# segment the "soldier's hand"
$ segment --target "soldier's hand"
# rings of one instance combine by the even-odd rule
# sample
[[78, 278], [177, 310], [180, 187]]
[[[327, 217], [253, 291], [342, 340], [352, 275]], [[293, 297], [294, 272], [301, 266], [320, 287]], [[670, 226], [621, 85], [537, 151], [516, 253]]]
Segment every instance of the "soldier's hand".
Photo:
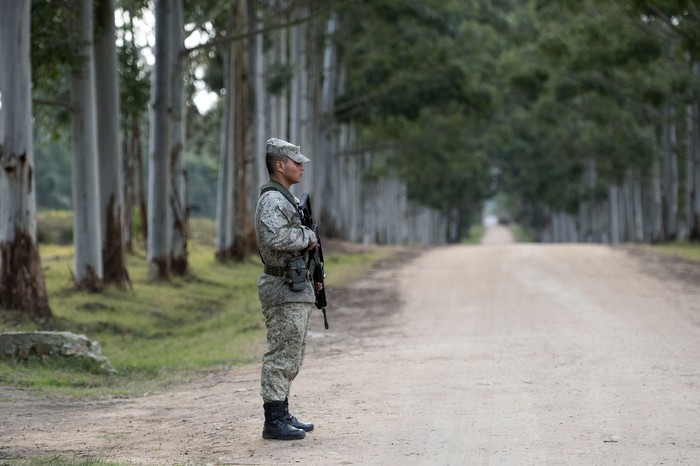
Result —
[[308, 246], [307, 250], [312, 251], [317, 247], [317, 241], [311, 241]]

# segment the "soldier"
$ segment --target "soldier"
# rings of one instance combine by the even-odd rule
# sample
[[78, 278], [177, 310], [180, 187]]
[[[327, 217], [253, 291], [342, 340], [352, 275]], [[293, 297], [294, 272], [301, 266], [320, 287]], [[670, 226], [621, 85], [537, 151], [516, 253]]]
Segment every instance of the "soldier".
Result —
[[272, 138], [267, 141], [266, 165], [271, 180], [262, 187], [256, 208], [255, 219], [256, 238], [264, 269], [257, 282], [259, 298], [266, 321], [268, 350], [263, 357], [261, 376], [261, 389], [265, 418], [262, 436], [267, 439], [291, 440], [305, 438], [305, 432], [313, 431], [314, 425], [301, 422], [289, 413], [288, 404], [291, 383], [299, 372], [304, 356], [309, 319], [315, 298], [314, 289], [306, 270], [308, 251], [313, 251], [317, 244], [317, 239], [310, 229], [302, 225], [298, 209], [298, 201], [289, 190], [292, 185], [300, 182], [304, 171], [303, 163], [311, 161], [300, 153], [300, 147], [283, 140]]

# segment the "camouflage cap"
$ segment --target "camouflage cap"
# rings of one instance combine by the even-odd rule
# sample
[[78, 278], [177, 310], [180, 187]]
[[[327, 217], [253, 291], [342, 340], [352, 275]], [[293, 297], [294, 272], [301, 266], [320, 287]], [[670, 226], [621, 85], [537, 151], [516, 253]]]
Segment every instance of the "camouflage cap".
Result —
[[286, 156], [296, 162], [303, 163], [310, 162], [310, 159], [300, 153], [300, 147], [283, 140], [275, 138], [269, 138], [267, 142], [266, 154], [275, 155], [281, 155]]

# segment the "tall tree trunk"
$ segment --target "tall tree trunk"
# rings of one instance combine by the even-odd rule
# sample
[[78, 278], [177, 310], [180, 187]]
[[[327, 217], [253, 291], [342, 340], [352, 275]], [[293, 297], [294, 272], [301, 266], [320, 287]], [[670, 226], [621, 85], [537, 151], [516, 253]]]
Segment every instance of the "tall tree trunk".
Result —
[[172, 56], [171, 79], [172, 85], [171, 144], [170, 148], [172, 183], [171, 200], [170, 204], [171, 212], [171, 271], [176, 275], [187, 275], [189, 271], [187, 254], [188, 222], [188, 212], [186, 192], [186, 186], [187, 176], [184, 161], [184, 142], [185, 136], [183, 115], [184, 109], [183, 72], [181, 51], [183, 46], [182, 0], [174, 0], [173, 20], [170, 25], [172, 42], [171, 49]]
[[[247, 56], [248, 60], [247, 67], [247, 83], [249, 91], [248, 126], [247, 132], [248, 146], [248, 185], [246, 214], [249, 219], [253, 218], [260, 187], [266, 182], [268, 177], [265, 162], [266, 139], [265, 132], [265, 91], [263, 71], [264, 59], [263, 34], [257, 34], [248, 38]], [[260, 12], [258, 0], [246, 0], [247, 28], [250, 33], [263, 27], [261, 10]], [[255, 238], [252, 223], [249, 223], [248, 249], [253, 252], [255, 248]]]
[[[308, 22], [291, 26], [290, 61], [295, 67], [295, 72], [291, 83], [289, 124], [290, 132], [290, 142], [300, 146], [303, 153], [307, 154], [313, 160], [305, 168], [305, 173], [301, 182], [293, 188], [298, 194], [306, 191], [313, 192], [312, 185], [315, 170], [313, 161], [318, 155], [313, 153], [313, 146], [311, 136], [311, 129], [313, 117], [312, 112], [312, 95], [310, 84], [309, 53], [311, 48], [309, 38], [311, 26]], [[310, 15], [309, 6], [295, 8], [293, 19]]]
[[150, 279], [170, 278], [170, 211], [169, 204], [171, 189], [171, 176], [169, 163], [170, 151], [170, 141], [171, 83], [170, 78], [171, 42], [169, 38], [173, 9], [173, 0], [155, 0], [155, 62], [152, 79], [149, 156], [148, 213], [148, 228], [147, 249], [148, 275]]
[[[695, 240], [700, 240], [700, 103], [697, 99], [688, 106], [687, 134], [688, 132], [687, 159], [688, 183], [687, 187], [688, 197], [688, 218], [689, 238]], [[693, 62], [693, 75], [695, 83], [700, 83], [700, 61]]]
[[[254, 251], [255, 237], [252, 222], [252, 213], [249, 209], [248, 198], [250, 194], [251, 170], [251, 134], [252, 118], [251, 91], [249, 75], [248, 39], [236, 41], [233, 45], [233, 68], [232, 72], [233, 86], [232, 91], [235, 96], [235, 100], [232, 109], [232, 117], [234, 141], [233, 145], [235, 196], [235, 218], [232, 257], [241, 260]], [[248, 18], [246, 12], [246, 0], [237, 0], [235, 4], [235, 31], [245, 31], [248, 27]]]
[[[223, 59], [224, 63], [224, 88], [226, 92], [224, 99], [224, 113], [221, 122], [221, 155], [219, 163], [219, 178], [216, 207], [216, 258], [220, 263], [233, 258], [236, 223], [236, 141], [236, 111], [238, 96], [235, 91], [236, 71], [236, 42], [231, 42], [227, 46]], [[232, 8], [229, 17], [229, 28], [235, 32], [238, 13], [238, 8]]]
[[634, 241], [639, 243], [644, 241], [644, 215], [642, 197], [642, 190], [639, 169], [636, 168], [632, 170], [633, 203], [634, 229]]
[[233, 247], [234, 219], [235, 214], [234, 199], [234, 184], [233, 180], [234, 172], [233, 150], [232, 111], [235, 95], [231, 92], [232, 78], [231, 63], [233, 59], [233, 50], [234, 44], [229, 43], [226, 50], [223, 54], [224, 72], [223, 80], [224, 87], [227, 91], [224, 97], [221, 127], [221, 151], [218, 175], [216, 221], [216, 259], [220, 262], [230, 260]]
[[123, 148], [123, 169], [124, 181], [123, 179], [124, 214], [123, 235], [126, 252], [133, 252], [133, 213], [136, 203], [135, 184], [136, 170], [134, 156], [134, 139], [133, 134], [130, 129], [123, 129], [123, 138], [122, 142]]
[[96, 14], [99, 35], [95, 44], [95, 67], [97, 107], [97, 124], [99, 151], [100, 194], [102, 218], [102, 253], [105, 283], [113, 283], [121, 287], [125, 286], [128, 280], [126, 269], [123, 232], [124, 211], [123, 168], [119, 140], [119, 117], [120, 113], [115, 24], [114, 20], [115, 4], [114, 0], [98, 0]]
[[319, 213], [317, 221], [324, 226], [324, 231], [334, 228], [330, 225], [333, 221], [332, 213], [336, 204], [337, 186], [333, 185], [332, 169], [337, 163], [337, 157], [335, 134], [336, 123], [333, 118], [336, 95], [337, 69], [337, 49], [332, 38], [336, 31], [337, 19], [335, 14], [331, 13], [327, 21], [322, 50], [323, 58], [320, 72], [321, 76], [320, 102], [319, 113], [316, 117], [319, 123], [318, 129], [319, 135], [318, 144], [316, 148], [317, 155], [316, 160], [316, 189], [324, 194], [324, 196], [316, 196], [321, 199], [317, 209]]
[[650, 189], [651, 201], [649, 205], [649, 217], [651, 226], [650, 231], [650, 239], [653, 244], [663, 240], [663, 224], [662, 201], [661, 176], [660, 173], [660, 157], [655, 156], [651, 168]]
[[[448, 233], [447, 242], [453, 244], [457, 243], [461, 240], [462, 232], [462, 218], [460, 209], [456, 206], [451, 206], [448, 210]], [[397, 222], [397, 227], [400, 223]]]
[[34, 168], [34, 159], [32, 139], [31, 69], [30, 64], [30, 0], [0, 0], [0, 95], [2, 99], [0, 110], [0, 308], [21, 310], [38, 323], [47, 323], [51, 316], [36, 239]]
[[588, 199], [587, 208], [584, 213], [587, 217], [587, 223], [589, 227], [585, 233], [588, 242], [595, 243], [601, 242], [601, 225], [599, 211], [599, 202], [595, 197], [596, 186], [598, 182], [597, 177], [597, 164], [594, 157], [589, 157], [586, 162], [586, 169], [584, 177], [585, 181], [585, 185], [588, 193]]
[[608, 189], [608, 193], [610, 208], [610, 244], [620, 244], [620, 187], [616, 185], [611, 185]]
[[[306, 62], [302, 66], [307, 69], [306, 78], [307, 83], [303, 95], [306, 105], [306, 114], [304, 118], [306, 153], [313, 157], [313, 163], [305, 168], [305, 173], [300, 190], [310, 192], [319, 191], [318, 187], [323, 186], [326, 154], [320, 150], [323, 124], [322, 110], [323, 106], [322, 96], [324, 71], [325, 36], [327, 32], [327, 19], [325, 18], [310, 22], [306, 25], [304, 37], [306, 53]], [[319, 202], [315, 202], [314, 207], [319, 216], [317, 220], [321, 221], [321, 214], [325, 207], [325, 196], [317, 196]], [[317, 15], [320, 8], [318, 4], [310, 3], [308, 15]]]
[[[290, 139], [289, 135], [288, 118], [288, 104], [289, 88], [288, 83], [283, 83], [273, 92], [265, 93], [265, 132], [268, 137], [275, 137], [286, 140]], [[272, 71], [278, 71], [289, 65], [288, 46], [289, 29], [285, 28], [277, 31], [270, 32], [270, 39], [271, 45], [265, 58], [265, 64], [264, 71], [268, 80]], [[275, 17], [283, 21], [286, 19], [283, 12], [278, 10], [278, 5], [272, 6]], [[263, 173], [265, 180], [267, 177], [267, 170]]]
[[138, 207], [139, 213], [139, 231], [144, 245], [147, 238], [147, 211], [145, 190], [141, 129], [139, 117], [134, 115], [129, 125], [129, 129], [125, 131], [124, 168], [125, 178], [124, 182], [125, 212], [124, 236], [128, 251], [133, 251], [133, 210]]
[[[253, 166], [252, 172], [254, 177], [251, 184], [250, 211], [254, 212], [257, 201], [259, 188], [269, 179], [265, 162], [266, 140], [274, 136], [269, 133], [267, 106], [269, 102], [268, 94], [265, 85], [265, 77], [266, 59], [264, 49], [264, 38], [260, 34], [255, 36], [250, 47], [251, 62], [250, 67], [253, 83], [252, 87], [253, 97], [254, 127], [254, 140], [251, 151]], [[248, 8], [251, 26], [260, 29], [264, 27], [261, 11], [254, 0], [248, 0]]]
[[74, 225], [74, 283], [78, 288], [101, 289], [103, 276], [101, 219], [100, 212], [100, 192], [98, 186], [98, 161], [96, 104], [94, 70], [93, 35], [93, 5], [91, 0], [77, 0], [76, 44], [80, 47], [83, 59], [74, 72], [72, 78], [72, 96], [74, 108], [72, 118], [73, 151], [72, 178]]
[[662, 141], [663, 161], [663, 176], [664, 222], [664, 239], [669, 240], [676, 239], [678, 231], [678, 204], [679, 182], [676, 135], [675, 110], [672, 104], [666, 104], [664, 107], [664, 116]]

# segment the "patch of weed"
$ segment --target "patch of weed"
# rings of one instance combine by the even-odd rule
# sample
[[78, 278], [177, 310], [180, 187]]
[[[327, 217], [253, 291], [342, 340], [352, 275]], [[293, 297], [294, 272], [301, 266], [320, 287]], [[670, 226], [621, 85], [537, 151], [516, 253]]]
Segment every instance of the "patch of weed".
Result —
[[672, 243], [668, 243], [653, 245], [648, 245], [647, 247], [656, 252], [666, 255], [683, 259], [700, 262], [700, 243], [682, 242], [674, 242]]

